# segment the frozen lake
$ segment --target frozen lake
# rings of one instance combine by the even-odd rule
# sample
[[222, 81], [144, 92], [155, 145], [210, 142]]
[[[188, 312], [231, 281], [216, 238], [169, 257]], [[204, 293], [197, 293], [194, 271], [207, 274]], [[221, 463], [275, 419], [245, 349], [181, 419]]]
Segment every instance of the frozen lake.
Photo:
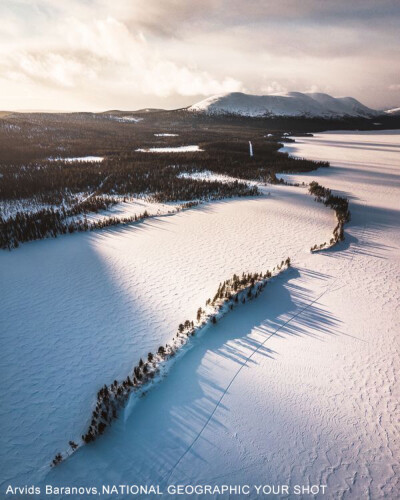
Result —
[[[45, 484], [71, 485], [130, 484], [290, 484], [326, 484], [329, 491], [345, 498], [394, 498], [398, 487], [393, 472], [399, 452], [395, 423], [399, 393], [396, 376], [399, 366], [399, 209], [399, 132], [363, 133], [321, 133], [312, 138], [301, 138], [287, 148], [294, 155], [332, 162], [333, 167], [294, 177], [303, 182], [314, 180], [349, 196], [352, 220], [346, 227], [346, 241], [331, 251], [313, 255], [308, 252], [311, 245], [327, 240], [334, 226], [333, 213], [307, 195], [305, 189], [286, 186], [268, 186], [263, 197], [218, 202], [144, 224], [26, 244], [15, 251], [0, 254], [2, 365], [1, 399], [2, 457], [7, 466], [2, 472], [2, 490], [6, 485]], [[128, 407], [113, 428], [93, 445], [84, 447], [55, 470], [47, 467], [56, 452], [65, 449], [67, 441], [83, 434], [98, 387], [128, 374], [139, 358], [171, 338], [182, 320], [194, 318], [198, 307], [233, 273], [266, 270], [290, 255], [294, 268], [279, 278], [254, 302], [239, 307], [196, 342], [194, 348], [176, 362], [169, 376], [133, 407]]]

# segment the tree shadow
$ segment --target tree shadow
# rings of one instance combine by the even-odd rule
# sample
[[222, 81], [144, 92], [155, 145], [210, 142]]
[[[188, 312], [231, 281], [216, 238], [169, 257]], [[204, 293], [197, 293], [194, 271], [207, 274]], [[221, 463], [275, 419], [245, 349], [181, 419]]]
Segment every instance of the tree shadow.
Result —
[[299, 270], [291, 269], [275, 279], [257, 299], [238, 306], [218, 323], [209, 327], [202, 335], [192, 340], [192, 347], [174, 363], [165, 379], [156, 384], [145, 397], [135, 401], [121, 416], [111, 429], [95, 443], [82, 448], [67, 461], [48, 475], [45, 480], [59, 485], [72, 477], [80, 484], [94, 484], [96, 479], [101, 483], [132, 483], [132, 477], [142, 478], [140, 482], [160, 482], [172, 470], [181, 456], [190, 448], [190, 453], [200, 461], [205, 460], [191, 446], [208, 420], [216, 430], [225, 428], [224, 415], [231, 410], [223, 398], [235, 376], [242, 370], [248, 370], [262, 362], [274, 362], [279, 353], [268, 347], [268, 340], [273, 337], [283, 341], [295, 337], [311, 336], [315, 341], [324, 342], [332, 335], [338, 335], [340, 321], [317, 303], [311, 286], [306, 286], [308, 281], [320, 280], [325, 287], [329, 276], [302, 270], [305, 285], [297, 282]]
[[333, 258], [348, 259], [352, 259], [355, 253], [361, 255], [373, 257], [377, 259], [386, 259], [386, 253], [395, 250], [396, 247], [382, 242], [385, 239], [379, 234], [382, 232], [398, 231], [400, 224], [400, 210], [387, 208], [364, 204], [357, 199], [350, 204], [351, 217], [351, 221], [345, 225], [344, 229], [345, 233], [345, 240], [330, 248], [324, 250], [323, 254]]

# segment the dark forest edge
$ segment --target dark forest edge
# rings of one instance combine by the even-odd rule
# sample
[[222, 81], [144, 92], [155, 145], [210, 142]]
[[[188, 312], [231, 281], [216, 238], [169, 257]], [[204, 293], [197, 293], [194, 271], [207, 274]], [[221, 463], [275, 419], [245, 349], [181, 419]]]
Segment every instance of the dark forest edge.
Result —
[[[104, 385], [98, 390], [95, 408], [92, 412], [90, 424], [78, 443], [70, 439], [68, 444], [73, 453], [80, 445], [92, 443], [118, 418], [118, 414], [125, 406], [130, 396], [135, 393], [144, 394], [143, 390], [148, 388], [155, 377], [177, 353], [189, 344], [191, 338], [202, 333], [207, 326], [216, 324], [220, 318], [240, 304], [243, 304], [258, 297], [271, 279], [292, 265], [289, 257], [271, 271], [251, 273], [244, 273], [240, 276], [236, 275], [220, 284], [214, 296], [206, 301], [204, 309], [199, 306], [195, 320], [187, 320], [179, 324], [174, 339], [165, 345], [161, 345], [155, 353], [149, 352], [145, 361], [141, 358], [133, 368], [131, 373], [121, 382], [115, 380], [109, 385]], [[71, 454], [57, 453], [52, 461], [50, 466], [56, 466]]]
[[322, 203], [326, 206], [334, 210], [337, 221], [337, 224], [333, 231], [333, 235], [329, 242], [325, 242], [319, 245], [316, 244], [309, 250], [313, 253], [327, 249], [332, 247], [345, 239], [344, 234], [344, 224], [350, 221], [351, 216], [349, 209], [349, 202], [347, 198], [335, 195], [332, 194], [331, 190], [320, 185], [316, 181], [312, 181], [309, 186], [309, 193], [314, 196], [316, 201]]

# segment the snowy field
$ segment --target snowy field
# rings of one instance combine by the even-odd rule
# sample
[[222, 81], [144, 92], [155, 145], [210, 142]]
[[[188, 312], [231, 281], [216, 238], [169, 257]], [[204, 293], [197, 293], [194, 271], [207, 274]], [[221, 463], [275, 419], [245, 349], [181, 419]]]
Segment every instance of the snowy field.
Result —
[[[136, 225], [24, 244], [20, 249], [0, 254], [1, 296], [2, 374], [1, 390], [2, 462], [8, 465], [1, 472], [2, 491], [9, 484], [97, 485], [104, 484], [234, 484], [327, 485], [327, 498], [394, 498], [398, 497], [399, 445], [398, 412], [399, 390], [396, 375], [399, 369], [399, 223], [399, 170], [400, 132], [374, 133], [327, 133], [299, 139], [287, 149], [294, 155], [332, 162], [332, 167], [289, 179], [302, 182], [314, 180], [349, 196], [352, 220], [346, 227], [346, 241], [328, 252], [311, 255], [308, 248], [330, 237], [335, 222], [333, 212], [313, 200], [302, 187], [268, 186], [263, 197], [210, 203], [169, 217], [161, 217]], [[294, 268], [282, 275], [255, 301], [235, 309], [203, 337], [195, 340], [193, 349], [176, 362], [169, 375], [136, 404], [128, 406], [112, 429], [93, 445], [83, 447], [57, 469], [47, 467], [56, 452], [65, 450], [68, 439], [78, 439], [84, 430], [99, 386], [127, 375], [139, 358], [169, 340], [182, 320], [195, 318], [197, 308], [233, 273], [266, 270], [290, 255]]]
[[179, 135], [180, 134], [172, 133], [155, 133], [154, 136], [159, 137], [175, 137]]
[[63, 158], [61, 157], [53, 158], [49, 158], [49, 160], [53, 161], [74, 162], [90, 162], [99, 163], [103, 161], [105, 157], [95, 156], [86, 156], [82, 157], [67, 157]]
[[[88, 222], [96, 222], [117, 217], [121, 219], [130, 217], [139, 216], [146, 212], [150, 215], [163, 215], [173, 213], [183, 205], [178, 202], [159, 203], [151, 201], [147, 195], [142, 198], [118, 195], [113, 195], [112, 198], [121, 201], [111, 206], [106, 210], [100, 210], [97, 212], [90, 212], [87, 214], [80, 214], [71, 216], [69, 220], [83, 220], [86, 218]], [[30, 199], [23, 199], [21, 200], [12, 200], [5, 202], [0, 207], [0, 215], [6, 218], [13, 216], [19, 211], [24, 212], [36, 212], [43, 209], [52, 209], [57, 210], [60, 206], [46, 204], [34, 201]], [[69, 209], [76, 203], [82, 202], [94, 194], [85, 192], [87, 193], [78, 193], [74, 194], [73, 202], [65, 203], [65, 208]], [[105, 195], [105, 199], [110, 198]]]
[[108, 115], [108, 119], [109, 118], [116, 121], [126, 123], [137, 123], [143, 120], [143, 118], [141, 117], [124, 116]]
[[164, 153], [169, 153], [190, 152], [199, 152], [204, 150], [200, 149], [198, 145], [186, 145], [188, 146], [166, 147], [153, 147], [145, 149], [136, 149], [137, 152]]

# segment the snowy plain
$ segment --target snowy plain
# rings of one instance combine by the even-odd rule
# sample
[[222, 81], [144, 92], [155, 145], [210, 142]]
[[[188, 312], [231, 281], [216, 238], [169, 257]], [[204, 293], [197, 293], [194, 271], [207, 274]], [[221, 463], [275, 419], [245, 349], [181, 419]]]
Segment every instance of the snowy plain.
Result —
[[180, 134], [172, 133], [155, 133], [154, 136], [159, 137], [175, 137], [179, 135]]
[[[8, 467], [1, 472], [2, 490], [6, 484], [50, 483], [59, 485], [140, 484], [328, 484], [328, 498], [396, 498], [399, 488], [398, 380], [399, 358], [399, 175], [400, 132], [374, 133], [328, 133], [300, 139], [286, 148], [294, 155], [333, 162], [331, 168], [289, 178], [298, 182], [314, 180], [349, 196], [352, 220], [346, 227], [346, 241], [328, 252], [310, 255], [309, 247], [330, 237], [334, 223], [333, 213], [306, 194], [306, 189], [287, 186], [266, 186], [266, 196], [207, 204], [167, 218], [153, 219], [142, 224], [26, 244], [16, 251], [0, 254], [2, 345], [2, 393], [1, 424], [3, 429], [1, 454]], [[48, 466], [56, 451], [64, 451], [67, 440], [79, 438], [87, 423], [96, 392], [101, 385], [126, 376], [139, 358], [171, 338], [182, 320], [194, 318], [198, 307], [217, 289], [219, 282], [236, 273], [266, 270], [290, 255], [294, 268], [283, 274], [255, 301], [235, 309], [203, 337], [195, 340], [192, 350], [176, 362], [167, 378], [134, 405], [129, 405], [111, 430], [93, 445], [83, 447], [58, 468], [50, 470]]]
[[197, 145], [182, 145], [184, 146], [170, 147], [154, 147], [143, 149], [141, 148], [135, 150], [138, 152], [161, 153], [168, 153], [191, 152], [199, 152], [203, 150]]
[[137, 123], [143, 120], [143, 118], [142, 117], [122, 116], [112, 115], [108, 115], [108, 119], [109, 118], [116, 121], [126, 123]]

